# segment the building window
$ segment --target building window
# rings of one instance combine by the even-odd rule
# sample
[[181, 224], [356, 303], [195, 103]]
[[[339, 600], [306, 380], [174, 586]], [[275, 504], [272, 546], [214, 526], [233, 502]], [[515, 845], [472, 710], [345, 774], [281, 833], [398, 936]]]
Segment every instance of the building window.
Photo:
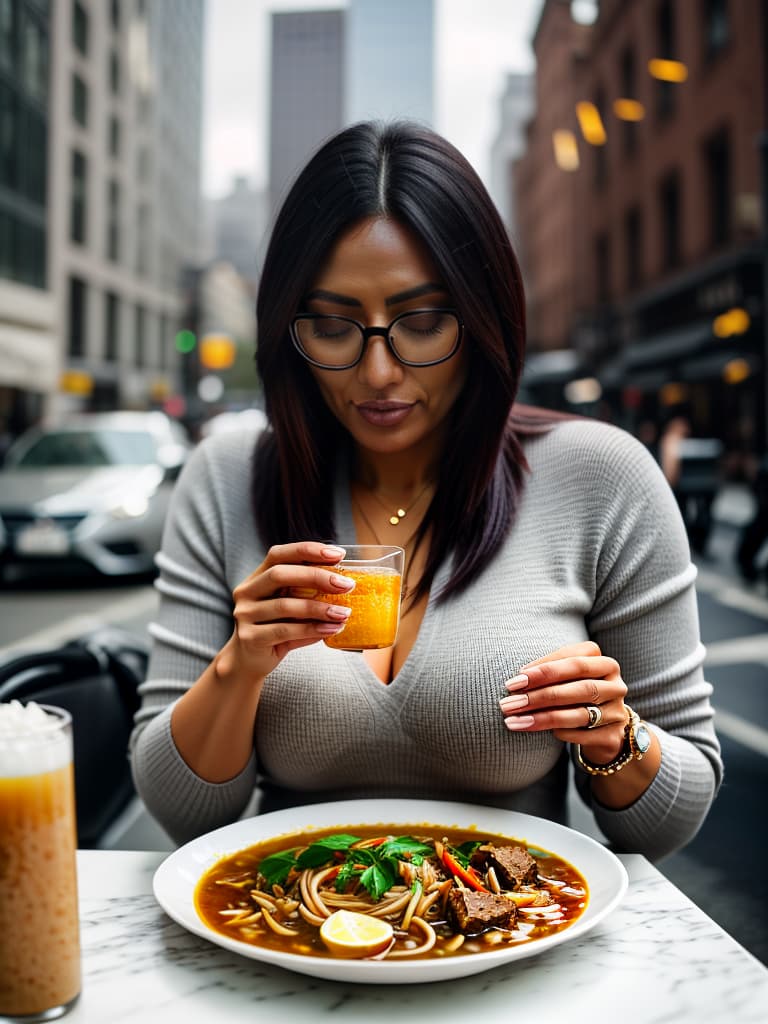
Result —
[[115, 293], [107, 292], [105, 296], [105, 324], [104, 357], [107, 362], [117, 362], [119, 349], [119, 299]]
[[598, 304], [605, 304], [609, 301], [611, 292], [610, 273], [610, 241], [607, 234], [601, 234], [595, 239], [595, 267]]
[[[621, 98], [637, 100], [636, 63], [634, 51], [631, 47], [626, 47], [621, 55], [620, 66]], [[634, 121], [622, 120], [622, 151], [625, 157], [631, 156], [636, 152], [637, 144], [638, 123]]]
[[17, 38], [18, 25], [17, 18], [18, 9], [13, 0], [0, 0], [0, 68], [9, 72], [13, 71], [15, 57], [18, 51]]
[[109, 151], [109, 155], [114, 158], [120, 157], [121, 139], [121, 127], [120, 120], [114, 115], [109, 117], [108, 141]]
[[675, 171], [666, 176], [661, 183], [659, 193], [659, 199], [661, 219], [662, 261], [665, 270], [671, 270], [677, 268], [681, 261], [680, 241], [681, 233], [681, 191], [679, 174]]
[[112, 28], [116, 31], [120, 28], [121, 17], [120, 0], [111, 0], [110, 9], [110, 20]]
[[77, 151], [73, 151], [71, 161], [71, 177], [72, 181], [70, 209], [70, 240], [79, 244], [85, 244], [86, 240], [87, 218], [87, 161], [85, 156]]
[[115, 262], [119, 261], [120, 255], [120, 184], [113, 180], [108, 182], [107, 203], [107, 231], [106, 248], [107, 258]]
[[79, 75], [73, 73], [72, 80], [72, 115], [75, 121], [83, 127], [87, 127], [88, 117], [88, 89], [86, 84]]
[[136, 270], [139, 275], [143, 276], [148, 275], [150, 215], [150, 206], [146, 203], [140, 203], [137, 209], [136, 218]]
[[20, 151], [21, 161], [20, 182], [22, 190], [26, 197], [41, 207], [45, 207], [47, 200], [47, 124], [45, 118], [35, 110], [27, 107], [23, 111], [22, 131]]
[[168, 317], [164, 314], [160, 314], [159, 319], [159, 354], [158, 359], [159, 369], [163, 371], [168, 369], [167, 335], [168, 327]]
[[21, 134], [20, 125], [19, 99], [12, 89], [0, 80], [0, 186], [5, 186], [10, 189], [18, 188], [19, 181], [19, 169], [20, 156], [17, 141]]
[[83, 357], [85, 352], [86, 285], [84, 281], [76, 277], [71, 277], [69, 281], [68, 337], [68, 355], [72, 358]]
[[72, 22], [72, 41], [74, 46], [83, 56], [87, 56], [88, 48], [89, 21], [87, 12], [79, 0], [75, 0], [73, 7]]
[[709, 61], [715, 58], [728, 45], [730, 34], [728, 0], [703, 0], [703, 14], [704, 52], [705, 60]]
[[146, 357], [145, 334], [146, 336], [146, 316], [145, 309], [141, 306], [137, 306], [135, 310], [135, 364], [138, 369], [145, 365]]
[[[676, 35], [673, 0], [662, 0], [657, 10], [656, 40], [657, 50], [656, 57], [667, 60], [676, 60]], [[674, 83], [659, 80], [655, 80], [656, 92], [656, 112], [659, 119], [665, 119], [671, 117], [675, 110], [676, 88]]]
[[[608, 175], [608, 163], [607, 142], [592, 146], [594, 152], [594, 183], [597, 190], [606, 184]], [[605, 93], [601, 86], [597, 91], [594, 98], [594, 105], [597, 110], [603, 125], [605, 125], [605, 110], [606, 106]]]
[[625, 218], [626, 274], [626, 284], [629, 291], [636, 289], [642, 282], [642, 221], [640, 209], [635, 206], [628, 211]]
[[706, 143], [704, 153], [710, 213], [710, 242], [714, 248], [727, 244], [731, 239], [732, 230], [731, 217], [731, 148], [727, 129], [722, 129]]
[[28, 15], [24, 20], [21, 38], [21, 80], [26, 94], [35, 101], [41, 104], [46, 103], [48, 87], [48, 43], [46, 30]]
[[120, 62], [118, 54], [114, 50], [110, 52], [109, 59], [108, 78], [109, 76], [110, 89], [113, 95], [119, 95], [121, 82], [121, 73]]

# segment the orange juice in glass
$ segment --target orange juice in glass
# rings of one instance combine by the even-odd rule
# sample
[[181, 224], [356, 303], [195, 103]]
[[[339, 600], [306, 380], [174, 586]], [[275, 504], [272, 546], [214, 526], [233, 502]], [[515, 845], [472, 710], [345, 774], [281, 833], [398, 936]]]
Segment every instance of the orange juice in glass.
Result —
[[401, 547], [378, 545], [342, 545], [346, 553], [344, 559], [333, 570], [355, 579], [355, 588], [349, 593], [320, 595], [320, 599], [331, 603], [350, 607], [352, 611], [344, 629], [339, 633], [326, 638], [324, 642], [331, 648], [346, 650], [378, 649], [392, 646], [395, 642], [399, 623], [404, 561], [404, 551]]
[[52, 1020], [69, 1011], [80, 993], [81, 975], [76, 867], [76, 829], [71, 716], [61, 708], [15, 702], [0, 705], [0, 1021]]

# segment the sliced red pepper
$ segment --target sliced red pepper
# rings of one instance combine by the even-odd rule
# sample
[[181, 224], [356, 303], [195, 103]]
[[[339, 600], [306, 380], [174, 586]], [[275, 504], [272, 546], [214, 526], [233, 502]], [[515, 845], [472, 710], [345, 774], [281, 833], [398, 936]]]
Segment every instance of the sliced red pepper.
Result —
[[454, 875], [475, 891], [490, 894], [490, 891], [483, 884], [477, 872], [470, 865], [465, 869], [459, 863], [446, 849], [443, 849], [442, 858], [443, 865]]

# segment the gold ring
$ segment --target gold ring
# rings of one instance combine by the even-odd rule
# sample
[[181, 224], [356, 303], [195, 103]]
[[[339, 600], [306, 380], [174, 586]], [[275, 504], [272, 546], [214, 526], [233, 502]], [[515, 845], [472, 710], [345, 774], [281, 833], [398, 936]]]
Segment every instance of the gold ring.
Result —
[[588, 730], [594, 729], [600, 725], [603, 717], [600, 707], [593, 705], [586, 705], [585, 708], [588, 714], [588, 722], [586, 726]]

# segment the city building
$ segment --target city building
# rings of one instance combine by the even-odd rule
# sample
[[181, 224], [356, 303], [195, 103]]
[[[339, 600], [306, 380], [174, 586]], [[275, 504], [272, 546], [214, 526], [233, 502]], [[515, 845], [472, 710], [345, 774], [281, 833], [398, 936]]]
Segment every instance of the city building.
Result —
[[507, 73], [504, 89], [499, 102], [499, 127], [491, 149], [489, 189], [504, 220], [513, 242], [517, 242], [518, 229], [517, 224], [518, 216], [515, 206], [514, 169], [516, 161], [520, 159], [526, 148], [526, 129], [533, 112], [533, 93], [534, 77], [526, 73]]
[[42, 0], [6, 0], [0, 8], [0, 453], [9, 440], [42, 414], [44, 397], [55, 389], [60, 356], [58, 341], [58, 314], [48, 260], [50, 245], [48, 184], [50, 105], [50, 7]]
[[434, 43], [433, 0], [393, 0], [385, 5], [376, 0], [350, 0], [346, 8], [272, 13], [270, 113], [269, 210], [273, 215], [297, 173], [323, 141], [347, 125], [361, 120], [406, 117], [432, 124], [434, 101]]
[[350, 0], [345, 12], [345, 54], [344, 119], [347, 124], [370, 119], [410, 118], [432, 125], [434, 118], [434, 27], [433, 0], [388, 0], [387, 4], [378, 0]]
[[268, 198], [265, 190], [252, 187], [244, 176], [237, 176], [234, 181], [231, 191], [225, 195], [210, 202], [211, 228], [212, 239], [211, 245], [215, 258], [231, 264], [246, 281], [255, 289], [259, 274], [259, 268], [268, 218]]
[[17, 43], [10, 52], [18, 65], [0, 79], [6, 95], [0, 105], [3, 119], [19, 117], [7, 148], [17, 166], [10, 196], [0, 184], [4, 239], [0, 287], [0, 336], [21, 338], [20, 331], [37, 336], [26, 349], [27, 371], [0, 359], [0, 387], [23, 389], [26, 398], [14, 401], [31, 412], [17, 421], [68, 408], [148, 407], [177, 390], [180, 358], [173, 345], [180, 308], [181, 268], [197, 260], [199, 239], [202, 84], [202, 44], [204, 0], [4, 0], [0, 27]]
[[344, 112], [344, 12], [339, 9], [272, 13], [269, 143], [269, 178], [270, 210], [275, 210], [309, 155], [323, 140], [342, 128]]
[[[673, 410], [684, 408], [695, 434], [719, 438], [728, 453], [753, 455], [766, 447], [765, 285], [764, 178], [761, 174], [761, 145], [766, 146], [766, 7], [758, 0], [703, 0], [698, 4], [671, 0], [602, 0], [596, 22], [577, 35], [568, 26], [568, 3], [545, 0], [537, 32], [537, 111], [528, 136], [541, 144], [521, 161], [517, 199], [522, 211], [538, 196], [543, 179], [557, 178], [568, 203], [562, 214], [561, 252], [551, 234], [552, 224], [531, 214], [525, 224], [524, 252], [546, 252], [558, 263], [570, 263], [565, 304], [569, 312], [553, 334], [540, 339], [550, 346], [575, 350], [574, 376], [587, 371], [597, 376], [605, 405], [616, 419], [633, 428], [643, 421], [661, 422]], [[546, 298], [547, 267], [528, 264], [535, 311]], [[568, 68], [568, 106], [542, 84], [556, 73], [553, 64]], [[556, 150], [556, 131], [572, 140], [571, 156]]]

